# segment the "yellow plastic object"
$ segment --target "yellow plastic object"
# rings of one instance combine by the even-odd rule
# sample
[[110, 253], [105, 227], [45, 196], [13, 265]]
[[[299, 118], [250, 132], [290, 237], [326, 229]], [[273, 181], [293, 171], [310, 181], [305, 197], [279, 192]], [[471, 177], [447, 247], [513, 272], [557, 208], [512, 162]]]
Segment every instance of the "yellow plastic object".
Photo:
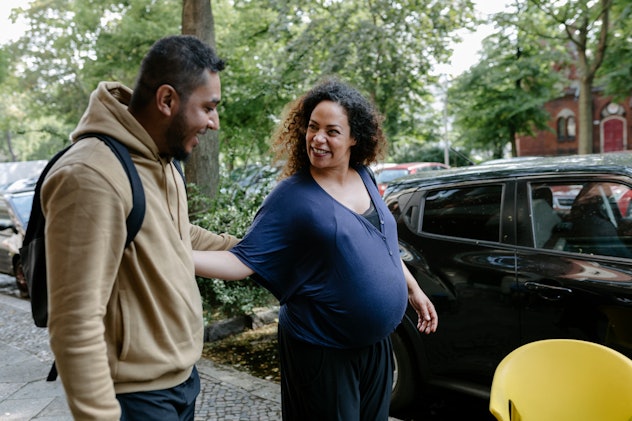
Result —
[[533, 342], [517, 348], [501, 361], [495, 372], [492, 384], [490, 400], [490, 412], [500, 421], [632, 421], [632, 361], [624, 355], [608, 347], [590, 342], [567, 339], [554, 339]]

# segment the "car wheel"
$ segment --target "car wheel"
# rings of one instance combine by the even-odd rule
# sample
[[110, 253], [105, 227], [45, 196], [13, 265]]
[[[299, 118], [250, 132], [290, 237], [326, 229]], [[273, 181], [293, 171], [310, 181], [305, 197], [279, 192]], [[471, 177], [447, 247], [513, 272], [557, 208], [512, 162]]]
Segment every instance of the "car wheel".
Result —
[[13, 268], [16, 280], [17, 287], [22, 298], [28, 298], [29, 296], [28, 286], [26, 280], [23, 270], [23, 268], [20, 257], [19, 255], [15, 255], [13, 261]]
[[410, 351], [406, 344], [405, 340], [396, 332], [391, 335], [391, 340], [393, 345], [394, 373], [390, 407], [391, 413], [396, 413], [404, 411], [409, 408], [417, 393], [418, 386], [417, 381], [416, 367], [411, 357]]

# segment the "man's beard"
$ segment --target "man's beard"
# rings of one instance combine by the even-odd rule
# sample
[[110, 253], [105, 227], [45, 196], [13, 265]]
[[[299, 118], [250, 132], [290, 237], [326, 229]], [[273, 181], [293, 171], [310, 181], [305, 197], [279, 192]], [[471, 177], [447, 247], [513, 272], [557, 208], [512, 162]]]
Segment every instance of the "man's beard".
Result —
[[187, 128], [187, 123], [185, 114], [183, 112], [179, 112], [176, 116], [167, 130], [166, 136], [167, 144], [171, 158], [184, 162], [189, 158], [190, 154], [185, 148], [185, 143]]

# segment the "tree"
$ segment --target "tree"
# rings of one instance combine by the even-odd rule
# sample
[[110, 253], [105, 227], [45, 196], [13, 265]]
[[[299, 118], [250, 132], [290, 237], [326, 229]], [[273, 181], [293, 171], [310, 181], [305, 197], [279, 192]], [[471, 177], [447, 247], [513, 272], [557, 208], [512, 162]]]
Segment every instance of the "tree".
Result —
[[305, 2], [297, 0], [251, 0], [234, 2], [231, 15], [223, 7], [218, 15], [218, 46], [230, 47], [231, 54], [226, 80], [238, 80], [238, 84], [225, 85], [226, 100], [224, 118], [229, 133], [222, 132], [222, 143], [231, 147], [227, 155], [234, 151], [237, 142], [244, 141], [239, 150], [260, 153], [268, 151], [266, 141], [283, 107], [324, 76], [335, 75], [353, 84], [373, 99], [380, 111], [386, 116], [385, 127], [392, 142], [423, 138], [435, 132], [434, 120], [423, 118], [431, 112], [432, 93], [428, 90], [437, 77], [432, 75], [432, 66], [449, 58], [448, 46], [454, 30], [473, 23], [472, 0], [422, 2], [418, 0], [337, 0], [325, 2]]
[[[579, 86], [578, 145], [578, 153], [583, 154], [593, 153], [593, 125], [592, 94], [596, 74], [603, 62], [608, 44], [611, 29], [610, 14], [614, 4], [620, 2], [625, 3], [629, 0], [576, 0], [570, 1], [528, 0], [525, 18], [521, 23], [527, 32], [550, 39], [551, 45], [567, 45], [570, 50], [571, 57]], [[551, 39], [549, 31], [543, 32], [542, 27], [559, 28], [559, 32]], [[538, 15], [542, 20], [531, 18], [532, 13]]]
[[632, 3], [621, 2], [613, 5], [612, 12], [612, 31], [608, 48], [605, 55], [603, 64], [598, 73], [599, 78], [598, 83], [604, 87], [606, 95], [611, 95], [618, 99], [622, 99], [632, 94]]
[[[205, 135], [201, 137], [199, 144], [186, 164], [185, 169], [188, 181], [196, 184], [200, 193], [213, 198], [217, 192], [219, 181], [219, 140], [217, 131], [207, 131]], [[182, 0], [182, 34], [194, 35], [216, 49], [214, 21], [211, 2], [207, 0]]]
[[492, 150], [492, 158], [502, 158], [507, 144], [511, 145], [512, 157], [517, 155], [515, 139], [517, 134], [528, 135], [533, 134], [535, 129], [546, 129], [550, 115], [542, 108], [545, 102], [554, 98], [560, 86], [561, 77], [554, 69], [555, 61], [558, 55], [552, 53], [550, 48], [544, 48], [545, 41], [522, 30], [516, 23], [526, 18], [519, 9], [515, 12], [501, 13], [496, 17], [498, 32], [486, 38], [483, 42], [481, 60], [468, 71], [455, 79], [449, 90], [449, 109], [454, 118], [454, 126], [461, 135], [458, 142], [480, 150]]
[[454, 125], [462, 135], [460, 142], [474, 148], [491, 150], [493, 158], [502, 158], [507, 143], [511, 145], [512, 156], [517, 156], [515, 140], [517, 134], [533, 134], [533, 129], [546, 129], [549, 115], [543, 108], [544, 103], [555, 96], [555, 83], [558, 79], [553, 69], [553, 59], [545, 55], [538, 42], [532, 39], [527, 40], [516, 32], [506, 31], [492, 35], [484, 40], [481, 61], [455, 80], [449, 91], [449, 106], [454, 118]]
[[284, 84], [303, 89], [325, 75], [337, 75], [351, 82], [372, 98], [382, 113], [386, 116], [385, 129], [392, 140], [402, 136], [419, 135], [425, 132], [419, 116], [425, 114], [432, 97], [429, 89], [437, 81], [432, 71], [434, 65], [446, 61], [451, 53], [448, 46], [457, 28], [466, 27], [473, 22], [473, 6], [470, 0], [447, 1], [443, 0], [424, 1], [414, 0], [353, 0], [322, 2], [306, 2], [298, 0], [290, 0], [277, 3], [279, 20], [275, 28], [275, 36], [286, 41], [277, 59], [278, 77]]
[[[86, 107], [90, 93], [100, 80], [117, 80], [131, 87], [142, 57], [156, 39], [167, 34], [179, 33], [180, 20], [172, 12], [181, 4], [175, 0], [166, 0], [159, 2], [149, 2], [145, 0], [129, 0], [123, 3], [100, 0], [85, 2], [77, 0], [51, 0], [45, 2], [31, 1], [27, 7], [15, 8], [11, 14], [19, 15], [26, 21], [28, 29], [24, 36], [5, 48], [12, 58], [9, 68], [10, 76], [0, 87], [25, 98], [12, 103], [21, 106], [16, 112], [26, 117], [4, 124], [9, 125], [16, 144], [21, 143], [29, 146], [29, 152], [16, 154], [23, 159], [47, 158], [66, 144], [71, 130], [75, 127]], [[39, 133], [38, 147], [33, 147], [29, 133]]]

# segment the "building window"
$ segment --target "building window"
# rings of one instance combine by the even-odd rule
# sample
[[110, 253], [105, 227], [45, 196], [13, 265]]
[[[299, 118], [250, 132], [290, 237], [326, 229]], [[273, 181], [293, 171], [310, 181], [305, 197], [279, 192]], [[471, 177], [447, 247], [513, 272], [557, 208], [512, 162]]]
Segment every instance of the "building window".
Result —
[[559, 117], [557, 121], [557, 139], [561, 141], [566, 140], [567, 136], [567, 131], [566, 118], [562, 117]]
[[571, 116], [567, 118], [566, 126], [567, 132], [567, 136], [569, 140], [575, 139], [576, 135], [576, 122], [574, 117], [572, 116]]
[[575, 117], [573, 112], [569, 109], [565, 108], [558, 113], [556, 123], [557, 137], [558, 141], [571, 141], [575, 140], [576, 136], [577, 126]]

